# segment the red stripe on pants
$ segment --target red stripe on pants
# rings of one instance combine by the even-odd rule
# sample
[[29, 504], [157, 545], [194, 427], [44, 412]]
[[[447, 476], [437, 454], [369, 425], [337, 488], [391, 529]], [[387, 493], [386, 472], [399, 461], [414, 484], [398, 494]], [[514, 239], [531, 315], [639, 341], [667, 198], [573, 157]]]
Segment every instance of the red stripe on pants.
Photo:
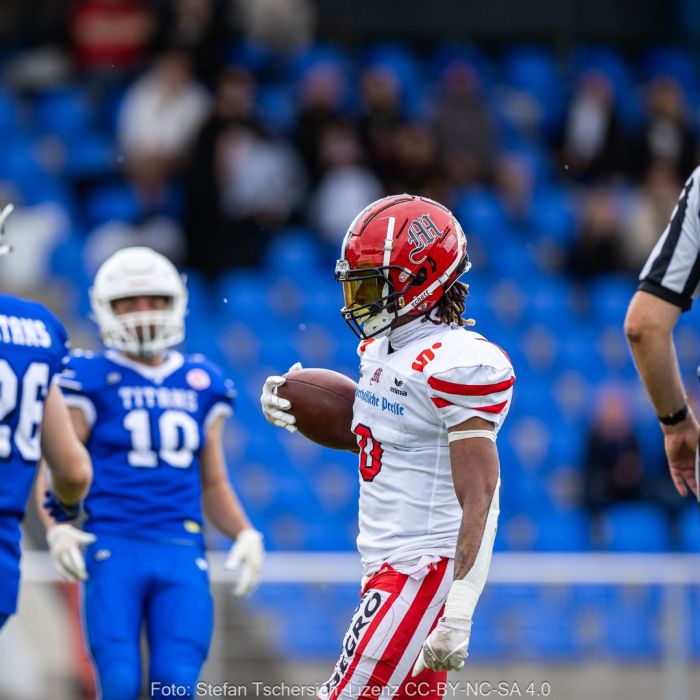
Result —
[[[371, 639], [377, 628], [401, 592], [403, 585], [395, 590], [386, 600], [383, 607], [372, 621], [366, 631], [361, 641], [355, 650], [353, 659], [342, 680], [330, 693], [327, 700], [335, 700], [351, 679], [355, 669], [362, 657], [364, 650]], [[364, 590], [369, 590], [366, 586]]]
[[[442, 700], [446, 686], [448, 676], [447, 671], [442, 671], [438, 672], [427, 669], [425, 669], [415, 677], [411, 677], [412, 667], [407, 676], [393, 696], [393, 700]], [[440, 617], [444, 614], [444, 604], [437, 614], [431, 626], [429, 634], [434, 630]]]
[[444, 578], [448, 563], [448, 559], [442, 559], [437, 565], [424, 579], [405, 617], [399, 625], [386, 648], [384, 653], [375, 666], [372, 674], [358, 697], [377, 697], [376, 692], [370, 692], [384, 687], [388, 682], [404, 654], [427, 610], [434, 598]]

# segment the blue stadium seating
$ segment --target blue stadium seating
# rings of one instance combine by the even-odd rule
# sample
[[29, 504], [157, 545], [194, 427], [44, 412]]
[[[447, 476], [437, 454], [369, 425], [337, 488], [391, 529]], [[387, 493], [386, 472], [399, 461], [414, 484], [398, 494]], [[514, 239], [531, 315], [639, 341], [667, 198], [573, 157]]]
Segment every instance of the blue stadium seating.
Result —
[[78, 87], [50, 90], [42, 93], [36, 98], [34, 112], [35, 126], [39, 132], [53, 134], [64, 137], [80, 139], [93, 123], [93, 117], [87, 98]]
[[[288, 136], [294, 128], [300, 90], [309, 71], [326, 66], [338, 73], [343, 114], [357, 113], [358, 74], [367, 67], [380, 67], [397, 77], [407, 118], [427, 115], [426, 99], [437, 97], [448, 68], [458, 63], [473, 70], [499, 133], [500, 154], [518, 159], [534, 180], [528, 215], [518, 223], [509, 218], [496, 186], [462, 188], [450, 203], [468, 235], [474, 269], [465, 279], [472, 287], [467, 309], [479, 321], [475, 329], [507, 349], [516, 369], [515, 399], [499, 444], [502, 469], [501, 520], [495, 545], [498, 551], [586, 551], [592, 549], [588, 516], [576, 500], [584, 443], [597, 385], [614, 381], [641, 391], [620, 328], [636, 282], [630, 277], [605, 276], [575, 285], [562, 267], [580, 226], [578, 192], [561, 183], [550, 148], [578, 79], [594, 69], [605, 74], [613, 86], [617, 114], [629, 134], [643, 123], [642, 81], [666, 74], [675, 78], [693, 105], [700, 91], [691, 53], [666, 46], [649, 49], [634, 67], [613, 47], [583, 46], [564, 62], [540, 47], [514, 46], [495, 60], [473, 45], [445, 43], [424, 56], [392, 41], [373, 44], [350, 56], [320, 43], [284, 59], [263, 45], [241, 40], [228, 48], [227, 62], [249, 68], [258, 80], [257, 109], [266, 131]], [[333, 255], [312, 230], [297, 225], [272, 240], [261, 271], [233, 271], [213, 286], [191, 273], [187, 351], [204, 351], [234, 379], [237, 388], [236, 417], [226, 437], [231, 478], [271, 550], [353, 550], [357, 527], [356, 503], [358, 487], [355, 457], [320, 448], [268, 426], [260, 412], [258, 398], [265, 375], [284, 371], [296, 360], [357, 376], [356, 341], [339, 314], [343, 292], [333, 280]], [[0, 181], [30, 206], [51, 200], [63, 206], [73, 222], [71, 234], [52, 255], [52, 272], [66, 291], [65, 307], [82, 321], [88, 313], [87, 289], [90, 281], [82, 259], [85, 232], [109, 221], [139, 222], [148, 212], [118, 172], [114, 131], [124, 87], [119, 87], [95, 104], [82, 86], [69, 86], [28, 97], [0, 89], [0, 132], [5, 148], [0, 163]], [[470, 653], [474, 662], [500, 662], [505, 658], [558, 662], [607, 657], [626, 663], [645, 663], [661, 657], [661, 594], [657, 588], [580, 585], [569, 587], [488, 585], [477, 610]], [[287, 658], [333, 660], [358, 598], [357, 586], [274, 586], [264, 585], [250, 602], [259, 614], [273, 615]], [[661, 553], [670, 547], [669, 521], [661, 511], [646, 503], [614, 505], [604, 516], [605, 550]], [[649, 480], [668, 477], [655, 416], [645, 402], [634, 417]], [[700, 549], [700, 514], [691, 503], [680, 515], [678, 548], [687, 553]], [[700, 658], [700, 593], [695, 586], [688, 597], [688, 633], [696, 660]], [[691, 321], [690, 340], [678, 344], [685, 365], [693, 362], [698, 335]], [[181, 205], [180, 192], [174, 188], [165, 209], [177, 215]], [[67, 159], [47, 157], [47, 144], [63, 144]]]
[[655, 506], [644, 504], [631, 503], [615, 505], [609, 508], [605, 515], [605, 525], [607, 541], [607, 548], [612, 551], [653, 552], [660, 552], [667, 551], [670, 545], [668, 531], [668, 524], [664, 515]]
[[142, 207], [132, 189], [122, 183], [97, 187], [91, 192], [87, 204], [87, 212], [91, 225], [95, 226], [107, 222], [113, 221], [135, 223], [142, 215]]

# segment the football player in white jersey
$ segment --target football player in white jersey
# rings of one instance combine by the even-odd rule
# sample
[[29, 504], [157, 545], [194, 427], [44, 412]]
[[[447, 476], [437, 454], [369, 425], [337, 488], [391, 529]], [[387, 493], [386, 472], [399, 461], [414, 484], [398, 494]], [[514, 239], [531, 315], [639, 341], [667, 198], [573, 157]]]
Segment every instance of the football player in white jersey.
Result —
[[[507, 353], [469, 329], [463, 316], [468, 288], [457, 279], [470, 268], [465, 235], [450, 210], [431, 200], [407, 194], [382, 198], [359, 213], [345, 236], [335, 278], [343, 284], [345, 305], [341, 313], [359, 338], [360, 376], [350, 428], [358, 443], [360, 487], [358, 544], [364, 571], [360, 601], [343, 642], [341, 657], [318, 695], [324, 700], [377, 696], [439, 698], [444, 693], [447, 671], [462, 669], [467, 652], [473, 615], [488, 572], [499, 513], [499, 462], [495, 439], [509, 409], [515, 376]], [[295, 428], [290, 402], [276, 395], [285, 377], [268, 377], [260, 400], [268, 421], [293, 432]]]

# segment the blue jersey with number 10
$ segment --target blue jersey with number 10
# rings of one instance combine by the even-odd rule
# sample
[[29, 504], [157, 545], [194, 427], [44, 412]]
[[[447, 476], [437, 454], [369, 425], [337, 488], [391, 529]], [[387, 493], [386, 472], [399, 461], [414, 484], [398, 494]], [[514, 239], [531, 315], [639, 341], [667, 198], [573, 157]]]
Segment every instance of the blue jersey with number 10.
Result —
[[19, 579], [20, 540], [21, 536], [20, 524], [35, 475], [35, 468], [41, 455], [40, 432], [45, 400], [53, 377], [60, 371], [68, 350], [67, 334], [59, 320], [44, 307], [39, 304], [7, 295], [0, 295], [0, 467], [2, 474], [0, 481], [0, 613], [10, 614], [15, 611]]
[[170, 352], [159, 366], [147, 366], [111, 349], [102, 354], [74, 353], [59, 380], [67, 404], [82, 411], [90, 428], [87, 444], [93, 463], [93, 482], [85, 503], [87, 518], [84, 529], [98, 534], [125, 535], [149, 539], [201, 542], [202, 518], [201, 506], [200, 453], [205, 444], [207, 428], [216, 417], [231, 414], [233, 387], [215, 366], [199, 355], [185, 357], [178, 352]]

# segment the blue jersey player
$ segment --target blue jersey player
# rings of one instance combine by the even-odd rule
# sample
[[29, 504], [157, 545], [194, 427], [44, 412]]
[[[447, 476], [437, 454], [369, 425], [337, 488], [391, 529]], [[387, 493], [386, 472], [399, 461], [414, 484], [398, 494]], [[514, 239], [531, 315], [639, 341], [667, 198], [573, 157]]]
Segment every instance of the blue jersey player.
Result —
[[[91, 471], [88, 454], [77, 438], [59, 388], [54, 383], [54, 378], [61, 369], [68, 350], [67, 334], [59, 320], [42, 305], [0, 293], [0, 465], [2, 472], [0, 483], [0, 628], [16, 610], [20, 576], [20, 525], [34, 478], [37, 464], [42, 452], [52, 472], [55, 506], [69, 514], [75, 512], [89, 485]], [[3, 241], [4, 222], [12, 210], [10, 205], [0, 213], [0, 256], [11, 251]]]
[[251, 526], [229, 482], [222, 445], [224, 421], [231, 413], [233, 390], [218, 368], [199, 355], [186, 357], [171, 348], [183, 340], [187, 293], [181, 277], [167, 259], [149, 248], [133, 247], [116, 252], [97, 272], [90, 300], [106, 349], [102, 354], [74, 354], [59, 381], [78, 434], [88, 448], [94, 464], [94, 481], [85, 502], [86, 517], [82, 531], [72, 524], [47, 522], [50, 550], [60, 571], [72, 580], [85, 579], [83, 599], [85, 626], [103, 700], [137, 700], [142, 683], [140, 637], [145, 626], [149, 648], [149, 696], [169, 697], [175, 688], [179, 697], [194, 697], [198, 676], [210, 644], [213, 614], [203, 539], [203, 510], [218, 529], [235, 540], [226, 567], [239, 569], [236, 593], [245, 595], [256, 585], [263, 558], [262, 536]]

